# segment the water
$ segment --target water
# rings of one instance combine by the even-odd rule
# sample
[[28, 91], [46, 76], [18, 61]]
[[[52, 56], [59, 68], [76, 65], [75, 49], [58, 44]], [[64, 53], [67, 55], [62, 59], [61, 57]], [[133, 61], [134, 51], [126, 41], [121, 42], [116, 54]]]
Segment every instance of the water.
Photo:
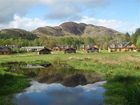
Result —
[[[46, 68], [43, 67], [38, 65], [33, 65], [27, 64], [23, 62], [9, 62], [5, 64], [2, 65], [8, 67], [7, 71], [26, 75], [32, 78], [33, 81], [31, 86], [25, 90], [25, 92], [20, 93], [16, 95], [14, 101], [16, 105], [103, 105], [104, 101], [104, 94], [105, 90], [101, 85], [106, 82], [100, 82], [94, 83], [94, 82], [102, 80], [102, 76], [99, 74], [94, 72], [88, 71], [83, 71], [75, 69], [72, 67], [66, 64], [55, 64], [50, 66]], [[71, 87], [66, 87], [66, 86], [70, 86]], [[87, 84], [89, 85], [84, 85]], [[83, 85], [85, 86], [80, 86]]]
[[99, 82], [92, 84], [90, 84], [82, 86], [81, 85], [74, 87], [66, 87], [58, 83], [48, 84], [41, 83], [34, 81], [33, 83], [32, 81], [32, 86], [26, 89], [26, 91], [22, 93], [20, 93], [15, 96], [15, 103], [18, 105], [103, 105], [104, 101], [104, 95], [105, 89], [101, 86], [106, 82]]
[[60, 64], [53, 64], [53, 65], [49, 63], [38, 64], [28, 64], [24, 62], [6, 62], [8, 63], [3, 63], [2, 66], [8, 68], [7, 71], [8, 72], [10, 72], [18, 74], [22, 74], [27, 76], [31, 78], [36, 81], [40, 82], [41, 83], [60, 83], [64, 85], [64, 86], [68, 86], [72, 87], [73, 86], [89, 84], [104, 80], [102, 75], [98, 73], [96, 73], [92, 71], [88, 71], [80, 70], [76, 69], [69, 65], [64, 63]]

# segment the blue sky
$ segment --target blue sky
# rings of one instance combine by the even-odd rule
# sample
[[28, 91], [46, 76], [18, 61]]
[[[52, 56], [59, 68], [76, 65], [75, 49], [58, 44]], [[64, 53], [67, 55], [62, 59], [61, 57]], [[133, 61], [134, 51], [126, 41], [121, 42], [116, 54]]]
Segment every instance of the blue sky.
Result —
[[[128, 32], [132, 33], [135, 32], [136, 28], [140, 27], [140, 0], [7, 0], [3, 1], [0, 1], [0, 11], [3, 11], [0, 15], [0, 28], [22, 28], [28, 30], [32, 30], [38, 27], [49, 25], [54, 26], [54, 25], [58, 25], [62, 23], [67, 21], [71, 21], [78, 22], [78, 23], [83, 22], [88, 24], [92, 24], [96, 25], [103, 26], [117, 30], [121, 32]], [[10, 4], [13, 3], [13, 5]]]

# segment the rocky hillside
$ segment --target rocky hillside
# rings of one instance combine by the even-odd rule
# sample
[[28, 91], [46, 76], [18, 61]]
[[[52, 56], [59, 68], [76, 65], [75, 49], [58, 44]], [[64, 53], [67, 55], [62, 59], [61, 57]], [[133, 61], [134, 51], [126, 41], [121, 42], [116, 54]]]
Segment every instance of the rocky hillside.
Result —
[[115, 30], [100, 26], [96, 26], [91, 24], [78, 23], [72, 22], [66, 22], [59, 25], [60, 26], [52, 27], [48, 26], [44, 27], [40, 27], [32, 31], [32, 32], [38, 36], [65, 36], [72, 35], [81, 36], [86, 35], [91, 36], [95, 36], [110, 35], [108, 36], [112, 35], [116, 35], [121, 34], [120, 32], [116, 31]]
[[11, 28], [13, 29], [4, 29], [0, 30], [0, 39], [6, 39], [11, 38], [15, 39], [20, 38], [24, 39], [33, 40], [37, 38], [37, 36], [31, 32], [21, 29]]

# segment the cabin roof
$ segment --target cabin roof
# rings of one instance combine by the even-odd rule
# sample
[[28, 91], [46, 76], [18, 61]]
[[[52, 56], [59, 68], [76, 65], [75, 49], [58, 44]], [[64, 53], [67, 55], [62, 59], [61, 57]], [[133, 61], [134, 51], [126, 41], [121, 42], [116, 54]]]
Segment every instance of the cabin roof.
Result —
[[100, 48], [94, 47], [89, 47], [91, 48], [87, 48], [87, 50], [93, 50], [98, 49]]
[[130, 42], [120, 42], [118, 43], [110, 43], [108, 47], [113, 49], [114, 48], [124, 48], [128, 46], [134, 44]]
[[45, 47], [43, 46], [28, 46], [26, 47], [22, 47], [20, 48], [31, 49], [43, 49]]
[[74, 48], [67, 48], [64, 50], [77, 50]]
[[40, 50], [38, 51], [52, 51], [52, 50], [48, 48], [44, 48]]
[[0, 46], [0, 51], [2, 52], [3, 51], [7, 51], [11, 50], [11, 48], [4, 46]]

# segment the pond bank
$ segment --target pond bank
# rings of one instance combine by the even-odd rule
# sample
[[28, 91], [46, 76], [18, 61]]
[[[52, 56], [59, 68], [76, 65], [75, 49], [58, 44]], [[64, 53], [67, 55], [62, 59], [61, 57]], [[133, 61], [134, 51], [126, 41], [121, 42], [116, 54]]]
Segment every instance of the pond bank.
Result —
[[34, 80], [44, 84], [47, 83], [45, 84], [59, 83], [64, 85], [63, 87], [67, 86], [70, 87], [74, 87], [80, 85], [85, 85], [91, 83], [95, 83], [95, 82], [103, 80], [102, 75], [100, 75], [94, 72], [88, 71], [84, 71], [75, 69], [72, 67], [66, 64], [60, 64], [50, 65], [47, 67], [37, 66], [40, 65], [41, 65], [40, 62], [36, 64], [31, 64], [31, 66], [28, 66], [28, 64], [24, 62], [8, 62], [6, 63], [2, 63], [1, 66], [1, 75], [0, 73], [1, 80], [0, 78], [1, 84], [0, 91], [1, 100], [0, 105], [4, 105], [2, 104], [8, 105], [14, 105], [14, 103], [12, 104], [12, 98], [8, 98], [13, 96], [12, 95], [12, 94], [23, 91], [24, 89], [30, 85], [30, 80]]
[[[15, 73], [20, 75], [21, 74], [28, 76], [28, 77], [33, 79], [41, 83], [60, 83], [66, 86], [70, 86], [73, 87], [79, 85], [84, 85], [88, 84], [93, 83], [104, 80], [103, 76], [101, 74], [91, 71], [85, 71], [76, 69], [71, 66], [67, 64], [60, 64], [62, 63], [56, 64], [51, 64], [43, 62], [43, 64], [42, 63], [38, 64], [28, 64], [24, 62], [8, 62], [1, 64], [5, 67], [7, 67], [7, 72]], [[43, 65], [43, 66], [39, 66], [41, 65]], [[42, 67], [44, 66], [45, 64], [45, 67]]]
[[[23, 75], [27, 77], [24, 79], [29, 79], [29, 77], [44, 84], [45, 83], [49, 84], [56, 83], [60, 83], [66, 86], [68, 86], [67, 85], [62, 83], [68, 83], [69, 86], [70, 81], [71, 83], [71, 88], [78, 85], [79, 84], [83, 85], [91, 83], [95, 83], [95, 82], [103, 80], [107, 80], [107, 82], [105, 85], [106, 90], [105, 95], [105, 103], [109, 104], [110, 105], [135, 105], [139, 105], [140, 101], [139, 99], [140, 95], [140, 85], [139, 79], [140, 81], [139, 67], [139, 63], [133, 64], [135, 63], [124, 63], [119, 66], [120, 65], [112, 64], [107, 64], [103, 65], [99, 62], [94, 63], [92, 62], [87, 63], [87, 61], [79, 61], [74, 62], [73, 60], [73, 62], [75, 66], [72, 67], [68, 65], [63, 64], [63, 62], [53, 63], [56, 65], [52, 65], [46, 68], [40, 68], [36, 67], [30, 68], [21, 65], [21, 68], [17, 65], [13, 66], [8, 66], [12, 68], [9, 68], [11, 69], [5, 68], [7, 70], [4, 70], [0, 69], [0, 71], [4, 71], [10, 74], [14, 74], [14, 76]], [[11, 81], [12, 85], [8, 85], [7, 89], [12, 90], [10, 89], [16, 85], [20, 87], [22, 86], [22, 91], [23, 89], [23, 83], [18, 79], [17, 78], [19, 85], [11, 79], [8, 76], [8, 78], [4, 80], [8, 80], [7, 82], [8, 84], [10, 80]], [[88, 66], [92, 67], [93, 71], [88, 70], [84, 68], [90, 67]], [[78, 64], [76, 63], [80, 63], [80, 68], [76, 67]], [[64, 81], [66, 77], [68, 82], [63, 82], [63, 79]], [[13, 93], [17, 92], [17, 89], [14, 89]], [[10, 105], [5, 103], [6, 102], [2, 102], [5, 104], [0, 104], [3, 105]], [[103, 68], [104, 72], [97, 72], [101, 70], [102, 70]], [[5, 90], [4, 90], [8, 95], [9, 91]], [[77, 79], [77, 77], [82, 77], [82, 79]], [[77, 82], [72, 82], [76, 80], [75, 79], [76, 77]], [[38, 61], [37, 65], [41, 63], [39, 62]], [[85, 62], [85, 64], [82, 63]], [[3, 86], [2, 89], [4, 89]], [[34, 61], [33, 64], [34, 66]], [[36, 66], [36, 61], [35, 64]]]

